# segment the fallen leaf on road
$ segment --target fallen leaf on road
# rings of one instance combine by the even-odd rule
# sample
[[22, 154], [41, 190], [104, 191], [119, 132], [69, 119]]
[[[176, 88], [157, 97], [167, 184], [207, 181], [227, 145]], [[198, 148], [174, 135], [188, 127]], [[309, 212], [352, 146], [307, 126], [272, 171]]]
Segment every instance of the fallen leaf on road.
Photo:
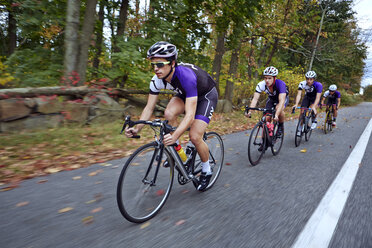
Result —
[[60, 209], [58, 212], [60, 213], [64, 213], [72, 210], [74, 209], [70, 207], [65, 207], [67, 208]]
[[224, 187], [226, 188], [230, 187], [230, 184], [225, 184]]
[[185, 194], [189, 192], [189, 190], [183, 190], [182, 193]]
[[185, 220], [179, 220], [178, 223], [177, 221], [175, 225], [177, 226], [181, 225], [185, 223]]
[[87, 225], [93, 223], [94, 218], [92, 217], [94, 216], [88, 216], [84, 218], [83, 217], [82, 222]]
[[102, 181], [99, 181], [95, 182], [95, 184], [100, 184], [104, 182]]
[[101, 207], [97, 208], [96, 208], [90, 211], [92, 213], [96, 213], [101, 211], [104, 209]]
[[350, 144], [349, 148], [351, 149], [352, 147]]
[[40, 184], [44, 183], [48, 181], [47, 179], [42, 179], [44, 180], [40, 180], [39, 179], [38, 184]]
[[43, 171], [50, 174], [52, 174], [56, 173], [62, 170], [59, 168], [48, 168]]
[[96, 200], [91, 200], [84, 203], [89, 204], [90, 204], [94, 202], [96, 202]]
[[300, 150], [300, 152], [305, 153], [307, 152], [307, 149], [304, 149]]
[[160, 190], [157, 190], [156, 194], [157, 196], [161, 196], [165, 194], [165, 191], [162, 189], [158, 189]]
[[82, 178], [81, 176], [76, 176], [72, 178], [74, 180], [78, 180]]
[[99, 165], [103, 166], [108, 167], [106, 166], [111, 166], [113, 164], [107, 163], [102, 163]]
[[318, 152], [322, 152], [322, 150], [320, 149], [318, 149]]
[[98, 170], [97, 170], [88, 174], [90, 176], [96, 176], [97, 174], [102, 172], [104, 170], [100, 169]]
[[27, 201], [23, 202], [21, 202], [17, 204], [16, 203], [16, 207], [19, 207], [24, 206], [29, 204], [29, 202]]
[[232, 164], [228, 162], [224, 164], [227, 165], [228, 165], [228, 166]]
[[149, 222], [145, 222], [147, 223], [142, 224], [140, 228], [141, 229], [143, 229], [147, 227], [152, 223]]

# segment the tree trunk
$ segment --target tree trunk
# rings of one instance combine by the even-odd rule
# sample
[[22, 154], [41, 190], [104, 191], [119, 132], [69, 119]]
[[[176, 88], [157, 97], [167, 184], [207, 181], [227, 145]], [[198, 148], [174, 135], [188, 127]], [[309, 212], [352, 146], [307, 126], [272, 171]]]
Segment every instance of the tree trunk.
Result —
[[64, 72], [65, 83], [69, 85], [76, 82], [76, 80], [79, 81], [76, 74], [78, 66], [79, 46], [79, 28], [80, 6], [80, 0], [68, 0], [67, 5], [67, 17], [65, 35], [65, 48], [64, 67], [65, 71]]
[[96, 10], [97, 0], [87, 0], [87, 4], [84, 19], [80, 41], [80, 53], [78, 65], [78, 73], [80, 77], [79, 84], [79, 85], [83, 85], [83, 84], [86, 80], [86, 71], [88, 60], [88, 53], [92, 38], [92, 35], [94, 27], [95, 22]]
[[324, 8], [322, 14], [321, 20], [320, 22], [320, 26], [317, 34], [316, 41], [315, 45], [313, 49], [310, 62], [309, 66], [309, 70], [308, 68], [309, 72], [312, 68], [313, 63], [316, 51], [318, 44], [321, 31], [324, 19], [325, 14], [326, 12], [326, 8]]
[[[266, 40], [265, 42], [262, 48], [261, 47], [261, 52], [258, 59], [257, 64], [257, 68], [260, 68], [262, 64], [262, 60], [265, 54], [268, 47], [267, 42]], [[255, 78], [257, 79], [259, 75], [259, 73], [257, 69], [254, 74], [255, 74]]]
[[225, 38], [226, 32], [222, 32], [221, 34], [220, 32], [217, 38], [217, 43], [215, 51], [216, 51], [215, 56], [213, 61], [212, 76], [216, 83], [216, 87], [219, 95], [220, 93], [219, 84], [219, 80], [222, 63], [222, 59], [225, 52]]
[[120, 50], [117, 46], [118, 41], [123, 39], [124, 32], [125, 30], [128, 12], [128, 10], [129, 0], [122, 0], [121, 6], [120, 9], [118, 25], [117, 29], [117, 33], [115, 39], [114, 53], [115, 52], [120, 52]]
[[234, 86], [234, 81], [237, 77], [237, 73], [239, 57], [239, 54], [241, 46], [241, 41], [239, 41], [238, 47], [234, 49], [231, 56], [229, 72], [229, 77], [227, 81], [226, 82], [225, 95], [225, 99], [230, 101], [232, 103]]
[[97, 78], [97, 73], [99, 66], [99, 60], [102, 53], [103, 34], [104, 18], [104, 11], [105, 3], [107, 3], [107, 0], [101, 0], [100, 2], [100, 6], [98, 14], [99, 24], [99, 30], [97, 30], [96, 37], [95, 48], [96, 46], [96, 51], [93, 62], [93, 66], [94, 70], [93, 77]]
[[252, 78], [252, 68], [254, 65], [254, 59], [253, 55], [254, 51], [254, 46], [255, 38], [253, 38], [255, 37], [251, 38], [251, 42], [250, 51], [248, 57], [248, 80], [251, 80]]
[[279, 42], [279, 38], [277, 37], [275, 37], [274, 44], [273, 43], [272, 49], [267, 60], [265, 64], [265, 66], [269, 66], [269, 64], [270, 64], [273, 57], [277, 49]]
[[8, 48], [7, 55], [9, 56], [15, 51], [16, 47], [17, 36], [16, 33], [16, 20], [14, 14], [14, 8], [16, 7], [12, 7], [12, 5], [13, 1], [9, 1], [10, 6], [9, 9], [10, 9], [8, 15]]

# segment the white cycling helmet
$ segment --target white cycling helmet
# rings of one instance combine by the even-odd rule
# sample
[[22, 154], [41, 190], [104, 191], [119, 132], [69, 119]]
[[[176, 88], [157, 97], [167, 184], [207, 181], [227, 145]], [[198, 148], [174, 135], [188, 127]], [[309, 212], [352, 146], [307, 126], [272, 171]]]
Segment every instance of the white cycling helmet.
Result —
[[160, 58], [170, 58], [176, 60], [178, 55], [176, 46], [168, 42], [160, 41], [152, 45], [148, 51], [147, 52], [147, 58], [157, 57]]
[[274, 77], [278, 75], [278, 69], [274, 68], [276, 67], [271, 66], [269, 67], [268, 67], [264, 70], [263, 75], [266, 76], [274, 76]]
[[333, 91], [337, 90], [337, 86], [334, 84], [333, 84], [329, 86], [329, 90], [332, 91]]
[[305, 75], [306, 78], [316, 78], [317, 74], [313, 71], [308, 71]]

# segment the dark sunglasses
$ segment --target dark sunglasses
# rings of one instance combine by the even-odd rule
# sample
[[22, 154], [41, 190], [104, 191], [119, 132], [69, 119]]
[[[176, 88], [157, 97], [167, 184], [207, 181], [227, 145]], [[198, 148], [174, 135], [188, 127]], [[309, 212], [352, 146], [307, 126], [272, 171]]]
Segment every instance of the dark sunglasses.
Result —
[[157, 68], [161, 68], [168, 64], [170, 64], [170, 61], [165, 61], [167, 62], [151, 62], [152, 67], [155, 68], [155, 65]]
[[328, 91], [332, 93], [334, 92], [336, 92], [332, 90]]

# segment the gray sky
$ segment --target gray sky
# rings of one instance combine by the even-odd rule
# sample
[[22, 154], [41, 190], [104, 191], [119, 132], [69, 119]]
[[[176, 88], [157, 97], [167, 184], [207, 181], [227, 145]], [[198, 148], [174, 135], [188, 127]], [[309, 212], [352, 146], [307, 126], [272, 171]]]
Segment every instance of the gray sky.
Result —
[[362, 86], [364, 86], [372, 84], [372, 17], [371, 13], [372, 7], [372, 1], [370, 0], [355, 0], [354, 2], [354, 6], [353, 8], [356, 13], [356, 17], [358, 21], [358, 26], [362, 29], [364, 36], [364, 37], [368, 38], [367, 42], [368, 50], [367, 58], [365, 62], [366, 62], [365, 71], [364, 75], [362, 79]]

